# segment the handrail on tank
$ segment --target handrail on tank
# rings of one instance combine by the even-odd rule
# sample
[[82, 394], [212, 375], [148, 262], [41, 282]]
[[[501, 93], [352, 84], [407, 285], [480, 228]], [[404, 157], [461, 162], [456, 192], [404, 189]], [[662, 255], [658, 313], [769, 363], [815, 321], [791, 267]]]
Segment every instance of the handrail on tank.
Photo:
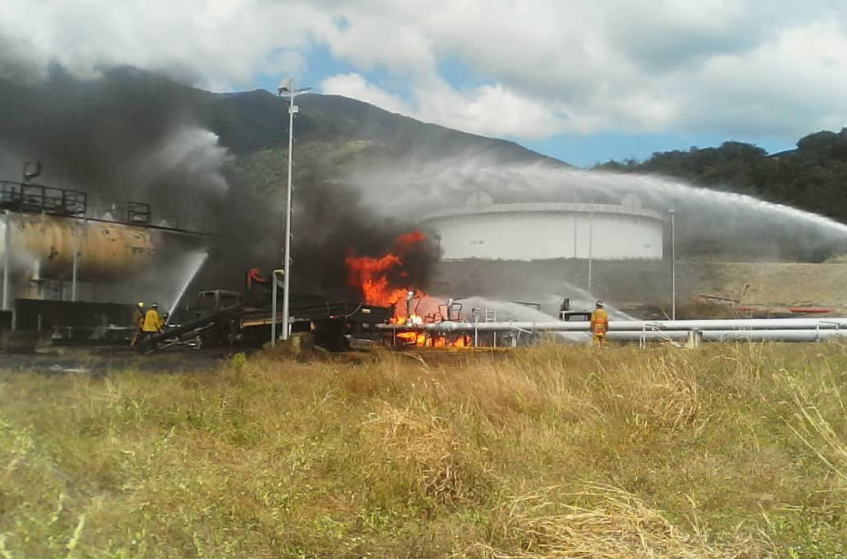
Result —
[[87, 210], [87, 193], [80, 191], [50, 187], [44, 185], [32, 183], [22, 183], [10, 181], [0, 181], [0, 209], [22, 212], [44, 213], [67, 216], [84, 216]]
[[178, 218], [176, 227], [162, 224], [153, 225], [151, 206], [146, 203], [131, 201], [118, 204], [114, 203], [104, 207], [104, 211], [118, 214], [113, 218], [105, 219], [96, 216], [99, 206], [91, 206], [87, 192], [70, 189], [59, 188], [33, 183], [23, 183], [15, 181], [0, 180], [0, 211], [7, 210], [12, 212], [46, 214], [67, 217], [73, 217], [93, 221], [128, 224], [127, 225], [204, 235], [202, 230], [205, 224], [201, 223], [199, 228], [185, 227], [180, 228]]

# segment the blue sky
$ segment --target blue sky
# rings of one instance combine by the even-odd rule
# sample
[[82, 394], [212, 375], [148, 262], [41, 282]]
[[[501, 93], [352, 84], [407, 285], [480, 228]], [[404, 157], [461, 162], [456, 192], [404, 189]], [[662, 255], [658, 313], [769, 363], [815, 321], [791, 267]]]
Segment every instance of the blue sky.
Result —
[[427, 122], [481, 135], [509, 139], [543, 153], [583, 167], [611, 159], [646, 158], [656, 151], [714, 146], [726, 140], [749, 141], [773, 153], [791, 148], [804, 135], [824, 129], [841, 130], [847, 118], [847, 6], [835, 0], [622, 0], [614, 3], [591, 0], [213, 0], [140, 0], [67, 2], [62, 0], [3, 0], [0, 7], [0, 74], [22, 68], [38, 73], [56, 62], [79, 76], [95, 76], [103, 66], [124, 65], [188, 76], [195, 86], [221, 92], [264, 88], [274, 92], [279, 76], [290, 75], [319, 92], [349, 96]]

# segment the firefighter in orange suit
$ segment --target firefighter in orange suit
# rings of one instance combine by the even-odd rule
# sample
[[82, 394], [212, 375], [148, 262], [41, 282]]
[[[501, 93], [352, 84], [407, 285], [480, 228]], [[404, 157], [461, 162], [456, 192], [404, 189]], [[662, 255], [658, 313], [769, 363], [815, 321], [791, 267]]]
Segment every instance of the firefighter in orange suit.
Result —
[[602, 301], [596, 301], [596, 307], [590, 318], [590, 329], [592, 336], [592, 342], [593, 346], [601, 347], [605, 345], [606, 335], [608, 328], [608, 314], [604, 309], [604, 305]]

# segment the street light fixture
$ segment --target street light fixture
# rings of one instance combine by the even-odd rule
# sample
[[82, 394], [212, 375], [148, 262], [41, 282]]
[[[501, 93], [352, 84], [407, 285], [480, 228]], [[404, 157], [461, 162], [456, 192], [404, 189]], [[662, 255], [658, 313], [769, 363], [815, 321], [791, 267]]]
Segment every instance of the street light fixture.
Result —
[[[286, 199], [286, 218], [285, 229], [283, 283], [283, 310], [281, 340], [287, 340], [289, 335], [289, 306], [290, 302], [289, 293], [291, 266], [290, 244], [291, 238], [292, 196], [293, 139], [294, 116], [300, 109], [294, 104], [295, 96], [300, 93], [311, 89], [307, 88], [296, 89], [294, 78], [285, 78], [280, 81], [277, 89], [279, 98], [288, 95], [289, 101], [289, 137], [288, 160], [288, 175]], [[273, 309], [273, 323], [276, 324], [276, 309]], [[275, 346], [275, 331], [272, 335], [271, 345]], [[276, 276], [273, 280], [274, 294], [276, 290]]]

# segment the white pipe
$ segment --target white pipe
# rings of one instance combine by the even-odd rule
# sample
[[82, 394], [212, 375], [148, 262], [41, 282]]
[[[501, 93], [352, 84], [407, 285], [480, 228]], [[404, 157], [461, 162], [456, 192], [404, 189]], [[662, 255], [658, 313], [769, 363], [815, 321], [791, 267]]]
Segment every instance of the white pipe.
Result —
[[72, 302], [77, 302], [77, 278], [79, 246], [80, 224], [78, 216], [75, 220], [73, 251], [72, 270], [72, 289], [71, 298]]
[[594, 196], [592, 191], [591, 203], [591, 207], [589, 229], [588, 259], [588, 283], [587, 290], [590, 294], [592, 291], [592, 279], [593, 245], [593, 234], [594, 212]]
[[[578, 258], [578, 215], [575, 211], [573, 214], [574, 230], [573, 234], [574, 240], [574, 251], [573, 258], [576, 259]], [[578, 190], [574, 188], [574, 209], [578, 203]]]
[[766, 319], [722, 319], [700, 320], [654, 321], [610, 321], [610, 330], [641, 330], [645, 329], [676, 330], [698, 330], [777, 329], [826, 329], [847, 328], [847, 317], [823, 317], [819, 318], [788, 318]]
[[278, 276], [284, 272], [283, 270], [277, 269], [272, 271], [272, 310], [271, 333], [271, 346], [275, 348], [276, 338], [277, 308]]
[[676, 285], [675, 278], [676, 280], [675, 271], [675, 212], [673, 208], [669, 211], [670, 213], [671, 239], [671, 290], [672, 308], [671, 319], [676, 321]]
[[11, 237], [12, 233], [11, 230], [10, 211], [6, 209], [5, 214], [4, 248], [3, 265], [3, 282], [2, 287], [3, 291], [2, 296], [2, 310], [9, 310], [9, 281], [10, 263]]
[[[807, 329], [777, 329], [775, 330], [718, 330], [702, 331], [702, 341], [707, 342], [755, 342], [774, 341], [797, 342], [811, 342], [843, 338], [847, 338], [847, 331], [832, 329], [823, 330]], [[628, 331], [608, 332], [607, 340], [624, 342], [655, 341], [676, 341], [683, 342], [687, 340], [690, 331], [648, 331], [642, 332]]]
[[[700, 331], [703, 342], [762, 342], [769, 341], [792, 342], [816, 342], [843, 338], [847, 338], [847, 330], [831, 328], [827, 329], [805, 329], [740, 330], [710, 330]], [[607, 333], [607, 340], [621, 342], [685, 342], [692, 331], [684, 330], [646, 330], [644, 331], [611, 331]], [[480, 330], [491, 331], [487, 326], [494, 323], [479, 324]], [[427, 327], [431, 325], [421, 325], [416, 328]], [[536, 332], [540, 332], [544, 329], [537, 329]], [[522, 331], [514, 327], [517, 332]], [[433, 331], [433, 329], [421, 329]]]
[[[814, 319], [804, 318], [772, 319], [699, 320], [659, 321], [632, 321], [614, 320], [609, 322], [609, 332], [656, 330], [662, 331], [721, 330], [729, 330], [752, 329], [756, 330], [775, 329], [818, 329], [822, 330], [837, 329], [847, 329], [847, 317]], [[487, 322], [479, 323], [446, 321], [438, 323], [425, 323], [410, 329], [403, 325], [378, 325], [378, 329], [391, 330], [408, 330], [446, 332], [459, 332], [476, 330], [483, 332], [516, 330], [535, 331], [589, 331], [589, 322], [585, 321], [570, 322], [556, 321], [534, 322]]]

